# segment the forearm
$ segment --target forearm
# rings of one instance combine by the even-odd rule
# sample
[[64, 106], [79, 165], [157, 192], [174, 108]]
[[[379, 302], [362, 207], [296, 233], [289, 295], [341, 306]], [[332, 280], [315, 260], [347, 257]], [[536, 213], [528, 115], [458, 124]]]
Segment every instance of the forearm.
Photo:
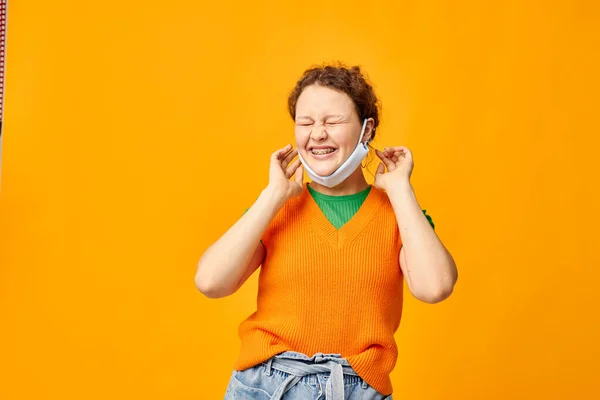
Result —
[[198, 287], [206, 288], [202, 291], [217, 293], [228, 293], [237, 286], [247, 270], [250, 261], [267, 227], [282, 206], [283, 200], [274, 191], [267, 187], [260, 195], [256, 201], [245, 214], [212, 245], [205, 251], [199, 261], [195, 280]]
[[457, 270], [453, 259], [440, 240], [422, 211], [410, 182], [406, 181], [395, 185], [387, 191], [397, 219], [403, 247], [404, 265], [404, 272], [409, 288], [415, 297], [427, 302], [438, 302], [449, 296], [457, 279]]

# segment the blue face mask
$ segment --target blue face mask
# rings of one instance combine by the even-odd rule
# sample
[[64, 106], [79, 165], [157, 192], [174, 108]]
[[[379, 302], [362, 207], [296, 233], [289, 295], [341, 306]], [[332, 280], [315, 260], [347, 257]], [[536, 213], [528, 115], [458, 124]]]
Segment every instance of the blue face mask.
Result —
[[362, 140], [366, 126], [367, 120], [365, 118], [358, 143], [356, 147], [352, 153], [333, 173], [327, 176], [322, 176], [317, 174], [312, 170], [299, 153], [298, 156], [308, 175], [314, 182], [330, 188], [338, 185], [350, 176], [360, 165], [362, 161], [367, 155], [369, 151], [367, 144], [370, 140], [366, 143], [362, 143]]

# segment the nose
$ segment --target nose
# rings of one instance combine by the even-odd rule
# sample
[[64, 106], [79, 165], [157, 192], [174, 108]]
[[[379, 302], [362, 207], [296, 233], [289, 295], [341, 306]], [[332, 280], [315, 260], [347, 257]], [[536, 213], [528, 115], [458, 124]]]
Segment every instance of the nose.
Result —
[[323, 140], [327, 137], [327, 133], [325, 129], [324, 125], [318, 125], [313, 128], [313, 129], [310, 134], [311, 138], [317, 141]]

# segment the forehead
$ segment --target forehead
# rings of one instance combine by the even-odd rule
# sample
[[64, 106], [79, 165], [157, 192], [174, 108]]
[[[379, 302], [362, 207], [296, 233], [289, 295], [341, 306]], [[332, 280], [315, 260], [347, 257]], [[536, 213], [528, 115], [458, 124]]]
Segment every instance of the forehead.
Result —
[[299, 97], [296, 105], [297, 113], [328, 113], [332, 112], [346, 114], [354, 112], [354, 105], [352, 99], [345, 93], [326, 87], [316, 85], [312, 85], [305, 88]]

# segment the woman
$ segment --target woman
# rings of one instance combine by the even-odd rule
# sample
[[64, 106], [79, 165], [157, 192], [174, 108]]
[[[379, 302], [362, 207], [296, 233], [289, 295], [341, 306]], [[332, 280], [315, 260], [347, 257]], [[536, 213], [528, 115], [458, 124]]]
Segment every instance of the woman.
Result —
[[[195, 281], [199, 290], [210, 298], [227, 296], [235, 292], [257, 268], [261, 266], [256, 312], [240, 324], [241, 349], [225, 395], [228, 399], [391, 399], [392, 387], [389, 376], [397, 360], [397, 347], [393, 336], [400, 323], [404, 277], [412, 294], [426, 303], [436, 303], [450, 296], [457, 278], [457, 270], [452, 257], [438, 238], [428, 217], [420, 208], [410, 183], [413, 162], [411, 153], [406, 147], [391, 147], [375, 153], [381, 161], [377, 169], [373, 187], [366, 182], [361, 165], [379, 123], [379, 101], [358, 67], [327, 65], [305, 71], [288, 98], [289, 112], [295, 123], [295, 150], [290, 144], [271, 155], [269, 182], [256, 201], [232, 227], [204, 253], [199, 262]], [[303, 185], [304, 169], [313, 181]]]

